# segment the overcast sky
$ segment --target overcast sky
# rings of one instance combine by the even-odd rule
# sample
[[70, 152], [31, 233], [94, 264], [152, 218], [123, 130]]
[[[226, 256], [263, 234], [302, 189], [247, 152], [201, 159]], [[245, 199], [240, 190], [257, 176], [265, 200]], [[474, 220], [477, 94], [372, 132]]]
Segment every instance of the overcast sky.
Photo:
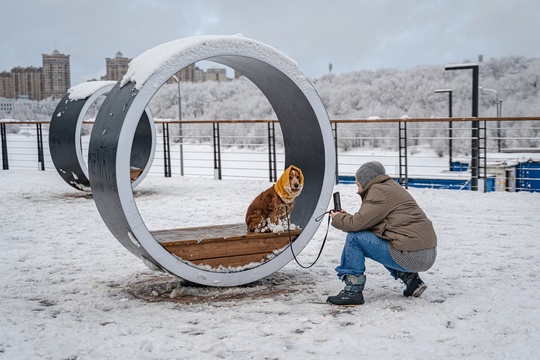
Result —
[[310, 79], [329, 72], [329, 64], [333, 63], [333, 74], [367, 69], [372, 70], [383, 68], [407, 69], [422, 65], [442, 65], [467, 60], [477, 62], [479, 54], [483, 54], [485, 60], [513, 55], [540, 57], [540, 0], [534, 0], [235, 0], [0, 0], [2, 15], [0, 37], [0, 71], [7, 71], [16, 66], [42, 66], [42, 53], [51, 54], [55, 48], [62, 53], [70, 55], [72, 85], [105, 75], [105, 57], [114, 57], [118, 50], [126, 57], [133, 58], [148, 49], [168, 41], [195, 35], [231, 35], [240, 33], [274, 47], [298, 62], [300, 68]]

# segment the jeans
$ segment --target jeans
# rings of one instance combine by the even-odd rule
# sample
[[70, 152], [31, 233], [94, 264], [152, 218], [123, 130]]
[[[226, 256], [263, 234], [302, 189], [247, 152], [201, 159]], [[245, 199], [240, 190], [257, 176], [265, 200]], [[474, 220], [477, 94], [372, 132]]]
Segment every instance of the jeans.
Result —
[[337, 275], [341, 280], [346, 275], [362, 275], [365, 271], [365, 259], [369, 258], [383, 265], [395, 279], [398, 279], [397, 271], [407, 272], [407, 270], [398, 265], [392, 258], [388, 248], [389, 244], [388, 241], [380, 238], [370, 231], [359, 231], [355, 232], [348, 232], [342, 253], [340, 265], [336, 269]]

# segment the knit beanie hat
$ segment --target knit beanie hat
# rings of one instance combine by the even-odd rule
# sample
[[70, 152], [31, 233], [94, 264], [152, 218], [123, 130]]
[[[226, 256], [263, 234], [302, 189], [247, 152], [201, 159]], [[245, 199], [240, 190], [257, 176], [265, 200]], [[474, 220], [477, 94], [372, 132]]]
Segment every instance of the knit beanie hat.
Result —
[[364, 189], [367, 186], [369, 182], [375, 178], [380, 175], [385, 175], [385, 170], [384, 166], [380, 163], [376, 161], [372, 161], [364, 164], [358, 169], [355, 176], [357, 180]]

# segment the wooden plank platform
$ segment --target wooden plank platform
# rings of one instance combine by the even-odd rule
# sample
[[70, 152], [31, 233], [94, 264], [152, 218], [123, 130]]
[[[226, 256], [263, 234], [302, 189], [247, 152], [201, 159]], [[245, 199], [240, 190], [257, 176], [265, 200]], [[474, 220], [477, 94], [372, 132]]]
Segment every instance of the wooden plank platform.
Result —
[[130, 167], [130, 178], [131, 182], [134, 182], [140, 175], [143, 171], [143, 169], [138, 168], [134, 167]]
[[[150, 231], [155, 239], [168, 251], [184, 260], [200, 265], [208, 265], [214, 268], [221, 266], [228, 267], [241, 267], [251, 263], [264, 261], [277, 250], [289, 245], [289, 232], [279, 233], [255, 233], [247, 232], [245, 223], [224, 225]], [[302, 230], [291, 230], [290, 235], [293, 242]]]

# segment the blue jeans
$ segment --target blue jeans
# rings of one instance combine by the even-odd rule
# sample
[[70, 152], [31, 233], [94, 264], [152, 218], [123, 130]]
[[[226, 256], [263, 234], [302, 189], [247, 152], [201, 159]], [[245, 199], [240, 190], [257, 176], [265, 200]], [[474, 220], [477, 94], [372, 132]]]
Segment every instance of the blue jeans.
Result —
[[338, 277], [343, 280], [344, 275], [362, 275], [365, 271], [365, 259], [369, 258], [383, 265], [396, 280], [398, 278], [397, 271], [408, 272], [396, 263], [391, 256], [388, 248], [389, 244], [388, 241], [380, 238], [370, 231], [347, 232], [346, 241], [342, 253], [340, 265], [336, 269]]

